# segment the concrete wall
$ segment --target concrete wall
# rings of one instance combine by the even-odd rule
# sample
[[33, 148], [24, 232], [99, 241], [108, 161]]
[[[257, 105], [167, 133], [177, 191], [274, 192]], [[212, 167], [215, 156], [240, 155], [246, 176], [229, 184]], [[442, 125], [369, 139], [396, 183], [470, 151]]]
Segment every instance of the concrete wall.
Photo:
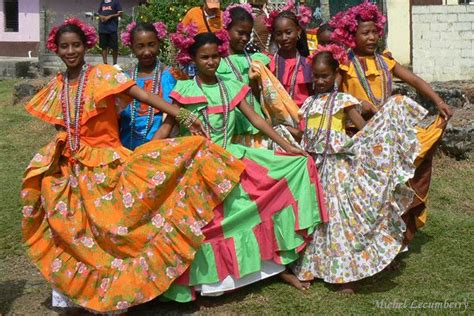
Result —
[[409, 14], [410, 4], [408, 0], [387, 0], [387, 12], [388, 24], [387, 47], [392, 53], [393, 57], [400, 63], [404, 65], [406, 64], [410, 64], [410, 18]]
[[0, 46], [2, 42], [39, 42], [39, 0], [19, 0], [19, 22], [19, 32], [4, 32], [5, 25], [4, 0], [0, 0]]
[[412, 6], [413, 47], [413, 71], [428, 81], [470, 80], [474, 79], [474, 5], [448, 5], [446, 6]]

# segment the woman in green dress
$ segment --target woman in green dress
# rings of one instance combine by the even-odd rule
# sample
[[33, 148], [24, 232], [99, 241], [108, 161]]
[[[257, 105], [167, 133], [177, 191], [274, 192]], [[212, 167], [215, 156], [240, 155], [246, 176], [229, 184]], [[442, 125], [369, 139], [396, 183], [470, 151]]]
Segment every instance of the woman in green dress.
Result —
[[[256, 74], [252, 69], [252, 61], [259, 61], [265, 65], [269, 64], [270, 58], [264, 54], [257, 52], [250, 54], [245, 49], [250, 39], [254, 24], [254, 20], [252, 14], [252, 7], [248, 4], [236, 4], [228, 7], [223, 14], [223, 25], [229, 37], [229, 43], [230, 55], [222, 58], [217, 71], [217, 75], [223, 78], [234, 79], [251, 86], [251, 91], [246, 98], [247, 103], [251, 106], [258, 115], [265, 118], [259, 101], [260, 97], [260, 91]], [[238, 109], [236, 115], [236, 130], [233, 138], [233, 142], [256, 148], [262, 147], [267, 148], [268, 144], [262, 133], [255, 127], [250, 122]]]
[[[181, 55], [188, 52], [198, 69], [198, 74], [194, 79], [179, 81], [170, 94], [175, 103], [181, 105], [203, 120], [205, 127], [212, 141], [224, 147], [243, 162], [246, 167], [238, 187], [232, 191], [222, 205], [215, 210], [216, 219], [203, 228], [205, 240], [187, 274], [178, 279], [165, 295], [167, 298], [183, 302], [193, 300], [196, 288], [203, 295], [214, 295], [243, 286], [285, 271], [285, 265], [295, 261], [316, 226], [327, 218], [325, 212], [321, 212], [319, 207], [322, 194], [314, 162], [304, 152], [288, 143], [275, 132], [250, 106], [245, 100], [251, 88], [239, 81], [216, 76], [216, 71], [221, 60], [222, 42], [213, 33], [204, 33], [194, 37], [194, 43], [188, 48], [181, 44]], [[275, 152], [265, 149], [242, 146], [231, 142], [236, 130], [237, 108], [260, 131], [281, 146], [286, 152]], [[294, 276], [285, 272], [283, 277], [299, 288], [305, 288]], [[189, 130], [181, 126], [181, 135], [189, 135]], [[178, 36], [173, 36], [175, 42], [180, 43]]]

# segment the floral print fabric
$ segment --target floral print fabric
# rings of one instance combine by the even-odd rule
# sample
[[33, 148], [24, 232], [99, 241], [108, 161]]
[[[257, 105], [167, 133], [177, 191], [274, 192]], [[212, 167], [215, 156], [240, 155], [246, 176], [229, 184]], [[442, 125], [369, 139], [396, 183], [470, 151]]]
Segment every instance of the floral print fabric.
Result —
[[[405, 226], [401, 216], [408, 209], [413, 197], [413, 192], [404, 184], [413, 176], [415, 167], [413, 163], [420, 149], [415, 127], [426, 114], [426, 110], [409, 98], [398, 96], [390, 98], [384, 106], [367, 124], [364, 128], [351, 139], [342, 132], [330, 131], [338, 136], [330, 138], [330, 149], [323, 170], [319, 169], [322, 185], [325, 191], [329, 222], [318, 227], [314, 233], [312, 242], [307, 248], [303, 256], [293, 269], [299, 279], [304, 280], [320, 278], [329, 283], [344, 283], [356, 281], [373, 275], [381, 271], [393, 260], [400, 250], [404, 236]], [[321, 166], [322, 139], [312, 137], [317, 134], [311, 130], [308, 148]], [[341, 97], [341, 104], [334, 106], [334, 116], [345, 107]], [[316, 106], [308, 110], [316, 116], [321, 114], [320, 108]], [[311, 102], [307, 106], [318, 104]]]
[[[204, 238], [201, 230], [214, 216], [214, 208], [221, 203], [239, 181], [243, 163], [221, 148], [202, 137], [190, 137], [153, 141], [139, 147], [133, 153], [120, 144], [115, 100], [122, 98], [121, 92], [134, 85], [126, 76], [109, 66], [96, 66], [91, 70], [85, 92], [85, 101], [81, 131], [81, 146], [77, 152], [71, 153], [67, 146], [67, 133], [59, 132], [53, 141], [39, 151], [33, 158], [24, 175], [21, 192], [22, 212], [22, 231], [25, 247], [33, 262], [53, 288], [65, 295], [75, 303], [90, 310], [101, 312], [120, 310], [151, 300], [166, 291], [172, 282], [189, 267]], [[28, 111], [50, 123], [64, 125], [59, 94], [63, 83], [59, 75], [26, 105]]]

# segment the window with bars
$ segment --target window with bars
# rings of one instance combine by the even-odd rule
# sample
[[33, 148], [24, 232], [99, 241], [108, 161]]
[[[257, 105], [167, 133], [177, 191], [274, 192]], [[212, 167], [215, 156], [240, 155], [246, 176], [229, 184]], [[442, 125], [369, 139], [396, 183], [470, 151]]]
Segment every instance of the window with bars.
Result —
[[18, 0], [4, 0], [4, 10], [5, 20], [4, 31], [7, 32], [18, 32], [19, 30], [19, 9]]

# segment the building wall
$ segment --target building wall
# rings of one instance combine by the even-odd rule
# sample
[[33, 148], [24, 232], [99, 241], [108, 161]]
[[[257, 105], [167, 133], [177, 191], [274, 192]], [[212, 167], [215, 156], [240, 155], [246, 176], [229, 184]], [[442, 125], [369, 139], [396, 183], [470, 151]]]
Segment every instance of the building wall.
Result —
[[19, 0], [19, 32], [5, 32], [4, 29], [5, 25], [4, 0], [0, 0], [0, 42], [39, 42], [39, 0]]
[[428, 81], [471, 80], [474, 78], [474, 5], [446, 5], [444, 6], [414, 6], [412, 10], [413, 44], [413, 71]]
[[410, 7], [410, 1], [406, 0], [386, 0], [387, 8], [388, 29], [387, 40], [387, 48], [391, 51], [394, 58], [401, 64], [410, 64], [410, 17], [409, 13]]

